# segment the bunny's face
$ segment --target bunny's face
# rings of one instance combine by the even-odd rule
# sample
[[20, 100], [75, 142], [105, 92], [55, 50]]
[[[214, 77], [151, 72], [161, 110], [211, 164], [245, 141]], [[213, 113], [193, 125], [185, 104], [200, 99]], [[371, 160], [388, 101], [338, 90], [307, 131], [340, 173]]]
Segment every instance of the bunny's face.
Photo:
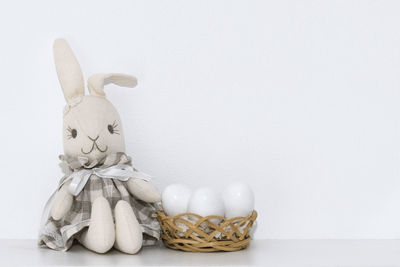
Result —
[[57, 39], [54, 43], [54, 55], [57, 73], [67, 104], [64, 114], [63, 137], [64, 151], [67, 156], [74, 157], [86, 157], [91, 161], [100, 160], [109, 154], [119, 152], [125, 152], [125, 146], [121, 122], [118, 112], [114, 107], [106, 98], [103, 88], [106, 84], [113, 83], [121, 86], [130, 87], [136, 86], [137, 82], [136, 78], [132, 76], [121, 74], [96, 74], [91, 76], [88, 80], [88, 86], [90, 94], [85, 96], [85, 92], [82, 73], [79, 64], [70, 48], [65, 40], [61, 39]]
[[110, 102], [105, 98], [93, 96], [83, 96], [78, 104], [70, 108], [64, 117], [63, 134], [64, 151], [67, 156], [76, 157], [80, 156], [88, 158], [90, 161], [99, 160], [110, 153], [125, 152], [125, 146], [122, 126], [118, 112]]

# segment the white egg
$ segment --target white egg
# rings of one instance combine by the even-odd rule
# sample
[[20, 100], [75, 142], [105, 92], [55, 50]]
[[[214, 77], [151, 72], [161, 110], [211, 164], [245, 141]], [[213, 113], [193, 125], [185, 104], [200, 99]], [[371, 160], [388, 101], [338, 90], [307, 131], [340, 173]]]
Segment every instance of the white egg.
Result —
[[231, 184], [223, 191], [222, 196], [225, 208], [225, 215], [227, 218], [240, 217], [245, 217], [249, 215], [253, 211], [254, 207], [254, 194], [251, 188], [246, 183], [240, 182], [236, 182]]
[[165, 213], [169, 216], [175, 216], [182, 213], [186, 213], [187, 211], [188, 202], [192, 192], [190, 188], [185, 185], [181, 184], [172, 184], [167, 186], [162, 193], [162, 206]]
[[197, 214], [204, 217], [206, 216], [215, 215], [220, 216], [224, 216], [224, 207], [223, 202], [219, 194], [215, 190], [206, 187], [202, 187], [195, 190], [189, 200], [188, 208], [188, 212]]

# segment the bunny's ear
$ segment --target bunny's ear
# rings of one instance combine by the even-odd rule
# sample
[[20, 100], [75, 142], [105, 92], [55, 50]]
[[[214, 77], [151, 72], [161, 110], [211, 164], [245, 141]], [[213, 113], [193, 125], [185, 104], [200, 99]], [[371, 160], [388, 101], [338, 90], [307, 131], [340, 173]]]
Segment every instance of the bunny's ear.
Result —
[[54, 58], [59, 81], [63, 90], [65, 99], [67, 100], [67, 102], [77, 97], [84, 95], [84, 84], [82, 72], [79, 64], [73, 52], [66, 41], [63, 39], [55, 39], [53, 46]]
[[133, 76], [128, 75], [124, 74], [114, 73], [110, 73], [112, 74], [95, 74], [88, 78], [88, 86], [90, 94], [96, 96], [105, 97], [104, 89], [104, 85], [106, 85], [112, 83], [121, 86], [134, 88], [137, 84], [137, 79]]

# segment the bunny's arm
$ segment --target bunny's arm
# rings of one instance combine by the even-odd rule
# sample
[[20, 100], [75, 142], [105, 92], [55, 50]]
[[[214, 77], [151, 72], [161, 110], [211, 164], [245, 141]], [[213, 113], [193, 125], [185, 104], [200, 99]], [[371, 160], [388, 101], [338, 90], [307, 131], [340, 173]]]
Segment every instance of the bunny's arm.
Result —
[[149, 182], [141, 179], [135, 178], [130, 178], [127, 182], [128, 189], [130, 193], [139, 199], [146, 202], [151, 203], [155, 203], [161, 201], [161, 196], [157, 189]]
[[70, 210], [73, 201], [73, 197], [68, 190], [69, 185], [71, 181], [71, 180], [63, 184], [59, 190], [56, 194], [55, 198], [54, 198], [51, 210], [51, 217], [55, 220], [59, 220], [64, 217], [66, 213]]

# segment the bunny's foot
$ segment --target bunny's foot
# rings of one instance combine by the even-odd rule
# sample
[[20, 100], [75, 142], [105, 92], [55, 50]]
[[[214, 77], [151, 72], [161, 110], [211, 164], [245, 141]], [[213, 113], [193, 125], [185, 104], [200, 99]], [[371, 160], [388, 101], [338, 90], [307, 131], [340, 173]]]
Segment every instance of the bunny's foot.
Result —
[[114, 212], [115, 212], [115, 218], [116, 238], [114, 247], [119, 250], [125, 253], [132, 254], [136, 254], [140, 249], [142, 245], [143, 236], [141, 227], [130, 205], [127, 201], [121, 200], [116, 204]]
[[99, 197], [94, 200], [92, 206], [91, 219], [89, 227], [86, 231], [81, 234], [79, 241], [82, 245], [91, 250], [98, 253], [105, 253], [113, 247], [115, 240], [115, 233], [112, 213], [111, 208], [107, 200], [103, 197]]

